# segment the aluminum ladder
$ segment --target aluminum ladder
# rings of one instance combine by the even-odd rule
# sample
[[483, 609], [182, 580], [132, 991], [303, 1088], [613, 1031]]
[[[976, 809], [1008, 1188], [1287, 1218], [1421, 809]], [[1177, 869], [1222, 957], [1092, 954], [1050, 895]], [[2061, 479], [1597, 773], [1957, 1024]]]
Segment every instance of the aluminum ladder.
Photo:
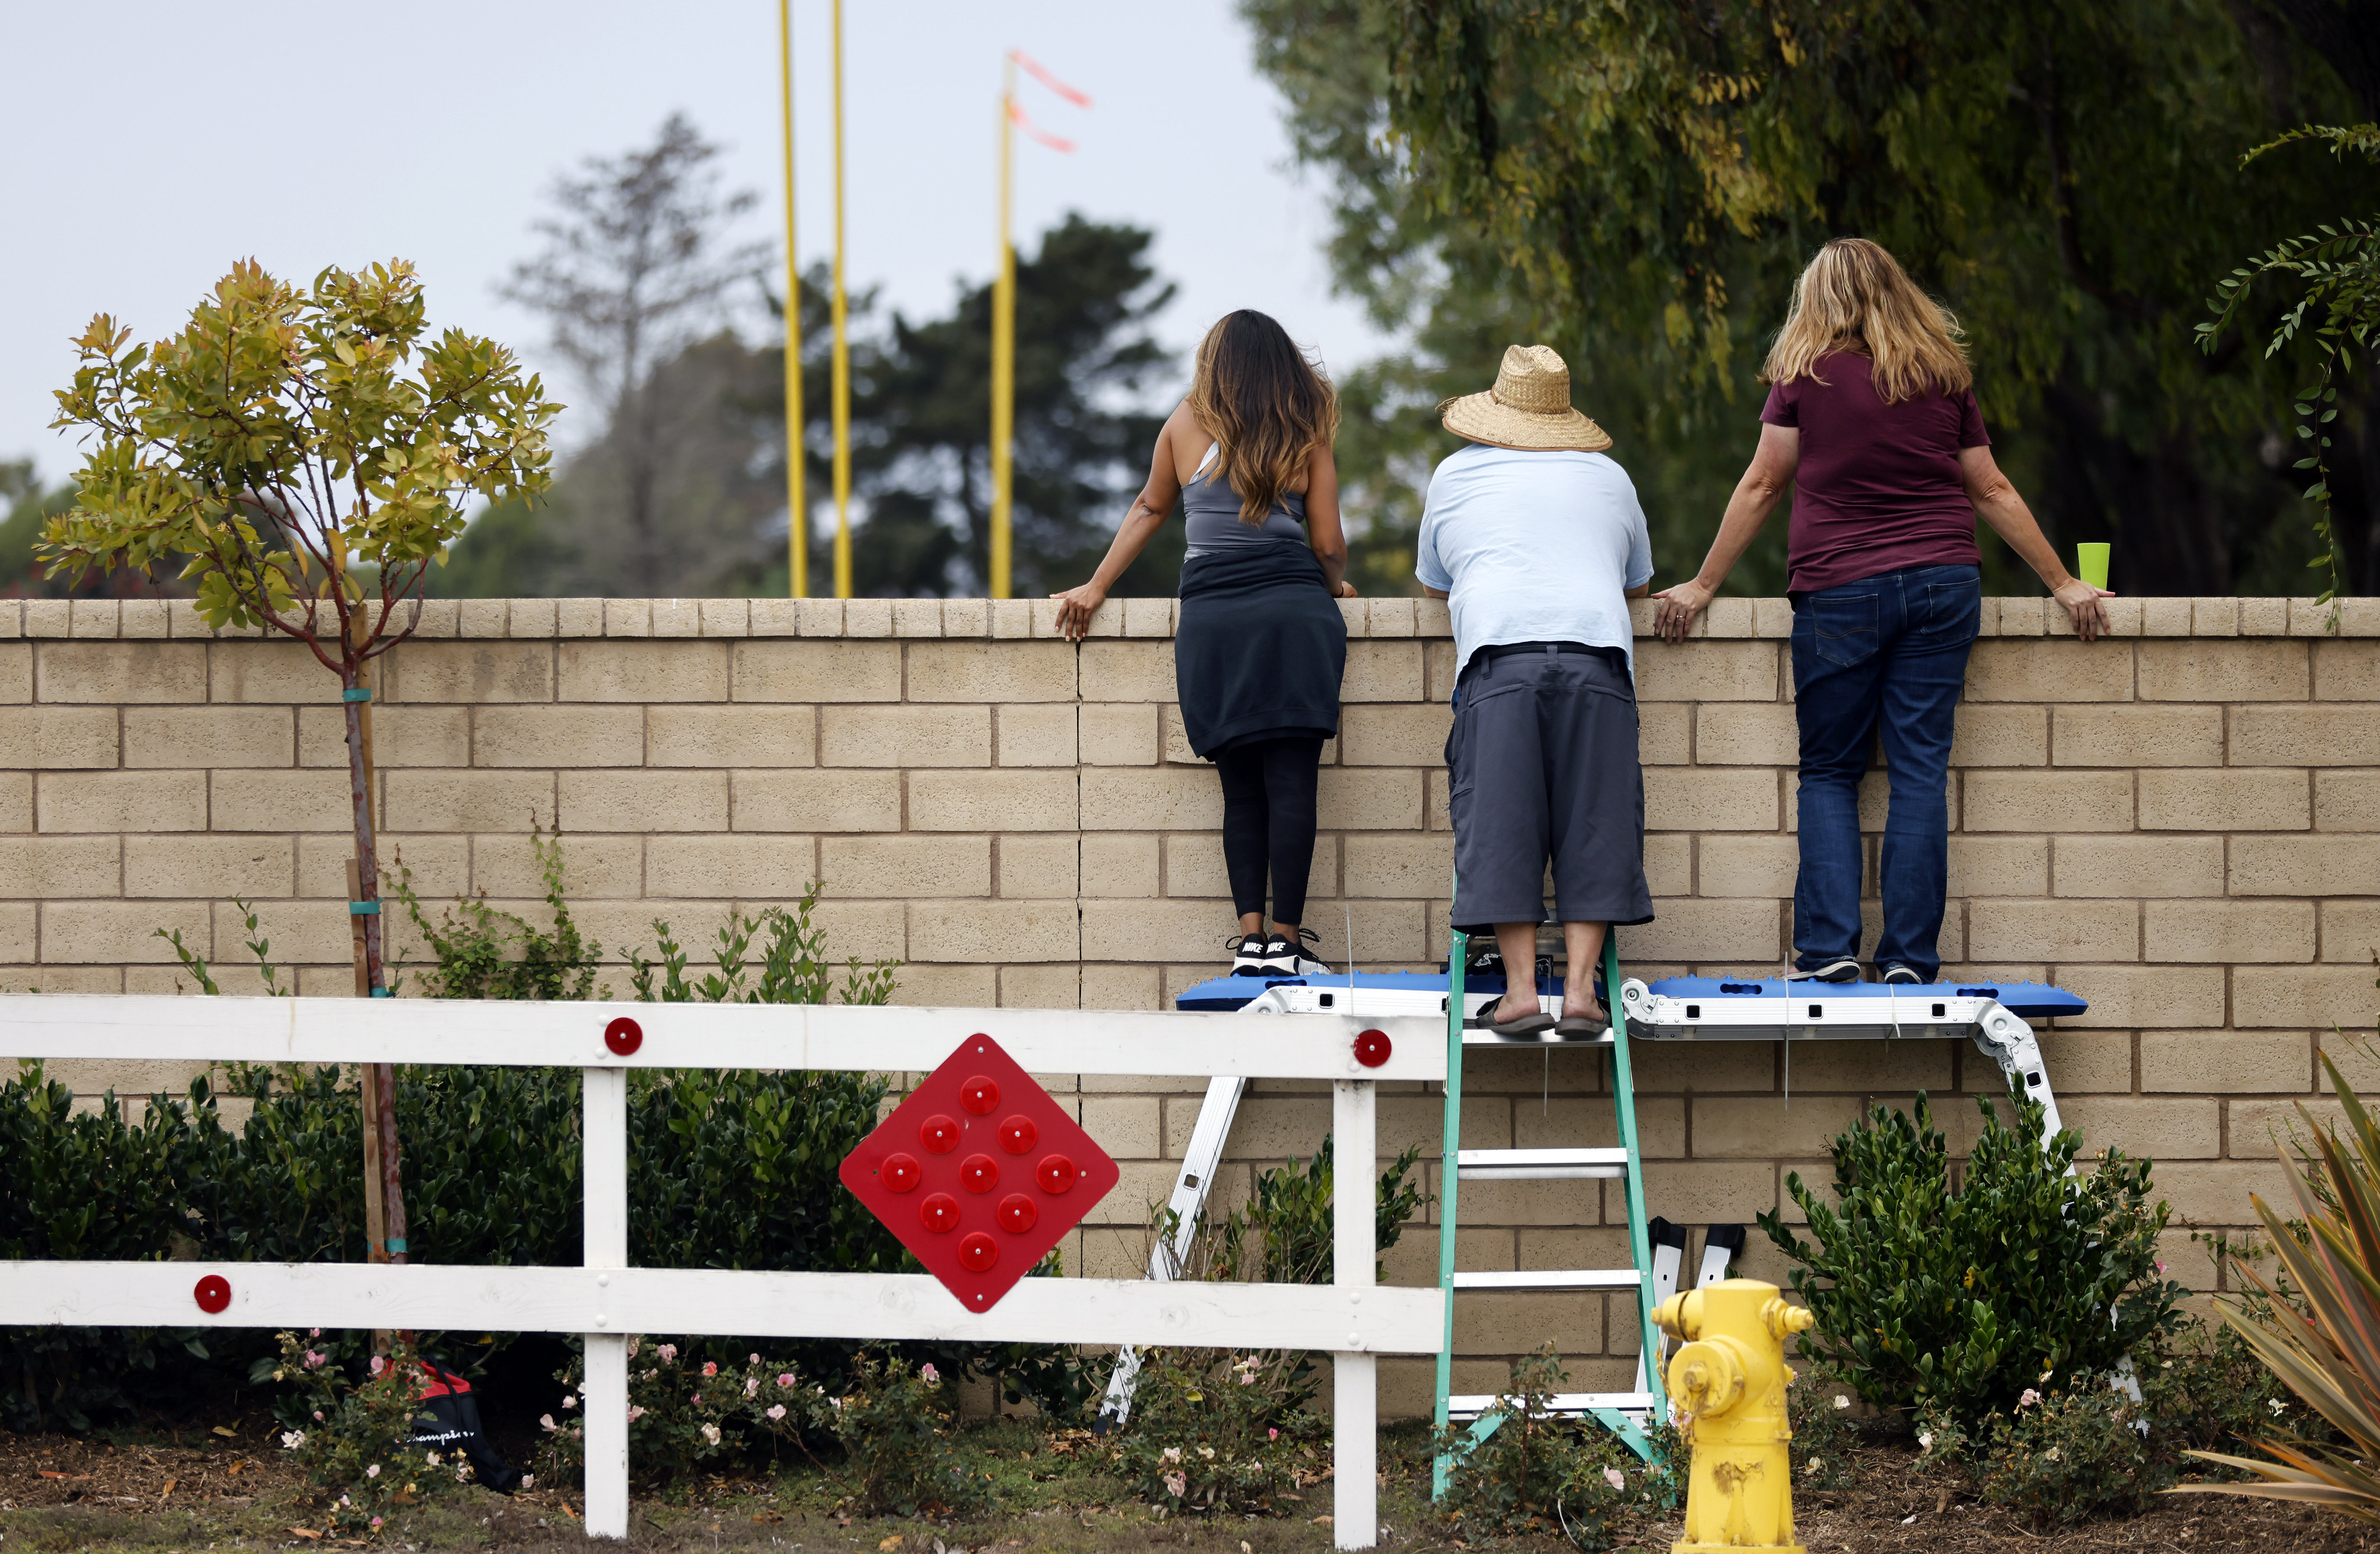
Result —
[[[1684, 1239], [1665, 1234], [1660, 1264], [1657, 1260], [1646, 1210], [1625, 1014], [1621, 1000], [1615, 929], [1606, 929], [1602, 971], [1612, 1027], [1603, 1038], [1575, 1045], [1609, 1046], [1612, 1055], [1612, 1096], [1620, 1144], [1612, 1147], [1463, 1149], [1460, 1141], [1463, 1052], [1466, 1044], [1463, 982], [1469, 949], [1467, 933], [1454, 931], [1449, 959], [1448, 1060], [1439, 1194], [1440, 1231], [1439, 1284], [1447, 1295], [1445, 1324], [1436, 1370], [1435, 1423], [1441, 1432], [1451, 1423], [1469, 1420], [1473, 1443], [1486, 1439], [1501, 1422], [1495, 1395], [1451, 1394], [1455, 1297], [1459, 1292], [1500, 1290], [1634, 1291], [1641, 1348], [1634, 1390], [1626, 1392], [1557, 1394], [1551, 1401], [1555, 1412], [1595, 1419], [1615, 1433], [1643, 1458], [1653, 1454], [1645, 1428], [1666, 1413], [1652, 1310], [1674, 1287]], [[1460, 1183], [1468, 1180], [1622, 1180], [1632, 1266], [1609, 1269], [1535, 1269], [1458, 1272], [1455, 1268]], [[1441, 1452], [1433, 1465], [1433, 1497], [1444, 1495], [1453, 1458]], [[1498, 1046], [1548, 1045], [1490, 1038]], [[1667, 1280], [1657, 1279], [1657, 1269], [1666, 1264]]]

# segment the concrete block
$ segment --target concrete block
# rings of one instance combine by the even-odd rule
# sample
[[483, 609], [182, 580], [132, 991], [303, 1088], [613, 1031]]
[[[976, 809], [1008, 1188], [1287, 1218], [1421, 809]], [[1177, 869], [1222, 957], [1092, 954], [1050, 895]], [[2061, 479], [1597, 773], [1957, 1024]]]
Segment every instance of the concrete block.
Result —
[[155, 640], [170, 637], [168, 601], [159, 598], [122, 600], [119, 636], [124, 638]]
[[345, 768], [319, 768], [292, 771], [217, 771], [210, 775], [210, 831], [231, 832], [353, 831], [354, 816], [351, 779]]
[[1347, 766], [1390, 766], [1426, 767], [1442, 764], [1446, 739], [1451, 722], [1451, 711], [1441, 703], [1395, 705], [1350, 705], [1342, 707], [1339, 742], [1341, 761]]
[[[417, 613], [411, 618], [412, 640], [451, 639], [456, 637], [459, 627], [459, 601], [430, 599], [417, 601]], [[230, 635], [227, 629], [223, 635]]]
[[828, 836], [820, 841], [822, 877], [834, 881], [834, 894], [842, 898], [988, 897], [991, 892], [991, 838], [982, 836], [880, 835], [877, 836]]
[[1656, 900], [1654, 923], [1621, 929], [1623, 954], [1630, 959], [1708, 957], [1758, 964], [1778, 959], [1783, 947], [1782, 915], [1779, 902], [1771, 897], [1736, 900], [1690, 899]]
[[2287, 1172], [2277, 1159], [2259, 1161], [2160, 1162], [2155, 1175], [2155, 1189], [2169, 1206], [2176, 1223], [2202, 1225], [2239, 1225], [2254, 1222], [2252, 1195], [2274, 1205], [2292, 1203]]
[[991, 709], [984, 706], [830, 706], [820, 709], [820, 757], [821, 766], [904, 768], [990, 765], [991, 751]]
[[2185, 1159], [2214, 1159], [2221, 1155], [2222, 1119], [2220, 1103], [2210, 1098], [2079, 1096], [2060, 1100], [2061, 1118], [2067, 1125], [2082, 1133], [2086, 1156], [2113, 1147], [2133, 1159], [2147, 1158], [2158, 1162], [2161, 1184], [2166, 1162]]
[[737, 599], [705, 599], [698, 601], [699, 634], [704, 637], [741, 637], [751, 634], [749, 601]]
[[720, 832], [729, 829], [729, 779], [725, 771], [563, 771], [556, 775], [559, 822], [577, 832]]
[[1170, 703], [1177, 699], [1172, 644], [1168, 641], [1087, 641], [1080, 650], [1080, 698], [1084, 702]]
[[1967, 953], [1973, 959], [2105, 963], [2138, 961], [2141, 957], [2139, 906], [2131, 902], [2031, 901], [1988, 898], [1968, 904]]
[[[125, 766], [143, 768], [194, 768], [287, 767], [296, 755], [293, 710], [285, 707], [224, 707], [124, 710], [123, 722]], [[328, 713], [343, 725], [344, 717], [336, 709], [309, 709]], [[0, 712], [0, 728], [5, 728], [6, 715]]]
[[2308, 774], [2299, 770], [2142, 771], [2138, 775], [2139, 824], [2143, 831], [2277, 831], [2307, 829], [2311, 808]]
[[1080, 838], [1069, 834], [1043, 835], [1019, 834], [998, 838], [996, 868], [1000, 896], [1009, 899], [1072, 899], [1078, 893]]
[[[203, 771], [124, 771], [42, 772], [33, 779], [33, 828], [44, 832], [154, 832], [203, 831], [208, 825], [207, 778]], [[0, 813], [14, 813], [18, 807], [11, 802]]]
[[1075, 767], [1078, 760], [1076, 729], [1079, 708], [1067, 704], [1020, 704], [997, 708], [995, 741], [998, 763], [1004, 766]]
[[527, 640], [551, 640], [559, 635], [557, 601], [550, 599], [514, 599], [506, 601], [506, 635], [515, 639]]
[[654, 767], [808, 767], [816, 762], [818, 730], [817, 710], [807, 706], [686, 706], [654, 705], [645, 708], [645, 761]]
[[[796, 901], [810, 883], [825, 878], [811, 837], [763, 834], [655, 836], [645, 844], [646, 893], [655, 897], [771, 903]], [[835, 880], [838, 897], [875, 893], [849, 888], [849, 880]]]
[[2141, 1087], [2143, 1092], [2178, 1092], [2201, 1095], [2252, 1093], [2305, 1095], [2315, 1087], [2313, 1041], [2306, 1034], [2208, 1029], [2204, 1030], [2143, 1030], [2139, 1036]]
[[2052, 713], [2056, 765], [2062, 767], [2218, 767], [2224, 763], [2223, 708], [2216, 706], [2134, 705], [2094, 708], [2058, 707]]
[[2133, 647], [2128, 643], [2083, 643], [2071, 639], [2009, 639], [1979, 641], [1971, 654], [1965, 686], [1966, 699], [1982, 702], [2125, 702], [2133, 699]]
[[1177, 961], [1204, 967], [1203, 977], [1221, 975], [1227, 965], [1223, 939], [1238, 931], [1229, 900], [1133, 900], [1111, 904], [1087, 896], [1080, 904], [1081, 960], [1116, 962]]
[[1110, 703], [1086, 703], [1077, 709], [1079, 734], [1079, 759], [1087, 765], [1154, 765], [1160, 758], [1159, 708], [1152, 704]]
[[400, 771], [384, 773], [384, 824], [397, 832], [528, 832], [534, 824], [552, 825], [555, 819], [554, 779], [551, 773], [539, 771]]
[[798, 601], [799, 619], [799, 635], [804, 637], [841, 637], [844, 632], [844, 601], [839, 599], [805, 599]]
[[1773, 771], [1763, 770], [1706, 770], [1684, 768], [1658, 768], [1645, 772], [1646, 828], [1660, 831], [1732, 831], [1774, 832], [1779, 823], [1778, 778]]
[[[914, 701], [1008, 703], [1072, 701], [1075, 697], [1075, 649], [1062, 642], [998, 646], [978, 640], [913, 644], [909, 649], [908, 696]], [[1170, 655], [1170, 644], [1134, 645], [1138, 650]]]
[[1952, 767], [2037, 767], [2048, 763], [2047, 709], [2012, 704], [1974, 703], [1962, 706], [1958, 712], [1950, 760]]
[[2372, 1026], [2380, 993], [2375, 995], [2372, 965], [2361, 965], [2272, 967], [2241, 965], [2232, 971], [2232, 1026], [2242, 1028], [2350, 1028]]
[[[214, 961], [245, 954], [236, 941], [216, 946], [206, 901], [140, 901], [49, 902], [41, 908], [39, 960], [49, 965], [176, 965], [176, 955], [168, 941], [156, 936], [159, 929], [179, 930], [185, 945]], [[29, 963], [36, 958], [27, 931], [31, 922], [30, 907], [12, 909], [17, 916], [0, 915], [0, 941], [8, 960]]]
[[879, 832], [901, 830], [901, 785], [898, 772], [809, 770], [741, 770], [732, 772], [733, 828], [738, 832]]
[[2319, 951], [2317, 958], [2326, 961], [2370, 965], [2380, 964], [2380, 901], [2327, 901], [2318, 904], [2320, 917]]
[[1355, 835], [1345, 838], [1345, 895], [1352, 897], [1382, 897], [1402, 899], [1428, 899], [1439, 894], [1451, 876], [1453, 851], [1451, 833], [1420, 833], [1410, 835]]
[[[1442, 702], [1448, 701], [1459, 677], [1459, 671], [1455, 656], [1455, 644], [1450, 640], [1428, 640], [1424, 642], [1427, 699]], [[1437, 601], [1425, 601], [1437, 604], [1441, 612], [1445, 607]]]
[[[536, 899], [545, 893], [542, 868], [528, 834], [482, 834], [470, 839], [467, 868], [459, 850], [451, 856], [430, 849], [454, 845], [460, 838], [423, 838], [407, 844], [407, 860], [419, 870], [423, 867], [416, 857], [431, 858], [432, 868], [453, 871], [454, 885], [438, 887], [446, 894], [460, 892], [467, 872], [470, 889], [496, 898]], [[559, 839], [568, 900], [636, 899], [646, 893], [646, 843], [640, 836], [572, 835]], [[656, 848], [675, 845], [679, 838], [666, 837], [656, 840]], [[738, 846], [755, 846], [753, 839], [734, 839]], [[427, 897], [432, 886], [417, 881]]]
[[1194, 768], [1089, 768], [1081, 772], [1081, 826], [1085, 831], [1159, 829], [1216, 831], [1221, 823], [1221, 790], [1212, 771]]
[[[798, 639], [751, 639], [732, 644], [730, 691], [733, 700], [769, 702], [898, 702], [902, 695], [902, 648], [899, 643], [822, 639], [807, 635], [808, 617], [805, 613], [806, 637]], [[670, 699], [652, 696], [642, 699]]]
[[[31, 701], [33, 645], [27, 641], [0, 642], [0, 704], [20, 704]], [[6, 601], [0, 601], [0, 621], [6, 620]]]
[[2367, 637], [2359, 639], [2317, 641], [2313, 647], [2313, 693], [2317, 700], [2380, 702], [2380, 639]]
[[941, 635], [948, 637], [983, 638], [990, 635], [991, 601], [984, 599], [949, 599], [941, 601]]
[[[1638, 759], [1643, 765], [1683, 765], [1692, 763], [1695, 706], [1683, 703], [1652, 703], [1639, 705]], [[1764, 710], [1754, 704], [1741, 704], [1750, 710]]]
[[[113, 898], [122, 893], [121, 842], [115, 835], [0, 836], [0, 898], [37, 900], [84, 897]], [[164, 838], [141, 838], [158, 845], [171, 845]]]
[[603, 600], [598, 599], [568, 599], [557, 601], [556, 635], [561, 637], [601, 637], [603, 634], [604, 621]]
[[[697, 640], [622, 640], [613, 637], [601, 640], [565, 640], [558, 646], [558, 700], [565, 702], [642, 702], [663, 703], [715, 702], [728, 699], [731, 656], [756, 650], [780, 650], [795, 645], [774, 642]], [[737, 699], [808, 699], [797, 698], [748, 698], [738, 695]]]
[[1030, 638], [1034, 634], [1035, 601], [1013, 600], [990, 601], [990, 634], [993, 638], [1012, 640]]
[[[103, 640], [43, 641], [32, 644], [39, 699], [47, 703], [148, 705], [202, 702], [208, 699], [206, 647], [194, 643]], [[307, 667], [318, 679], [311, 682], [319, 695], [322, 683], [336, 684], [309, 658]]]
[[1158, 896], [1162, 892], [1159, 837], [1152, 835], [1087, 833], [1079, 838], [1080, 893], [1087, 897], [1123, 899]]
[[0, 833], [30, 832], [34, 828], [33, 778], [30, 772], [0, 771]]
[[475, 708], [472, 747], [474, 765], [484, 767], [640, 767], [643, 763], [645, 745], [645, 710], [638, 706], [584, 705], [510, 706], [496, 704]]
[[933, 963], [1013, 965], [1022, 963], [1080, 961], [1076, 908], [1072, 901], [964, 901], [926, 900], [914, 902], [909, 908], [910, 958]]
[[1423, 647], [1417, 640], [1351, 641], [1342, 691], [1342, 702], [1412, 702], [1424, 697]]
[[[1168, 896], [1228, 900], [1232, 895], [1219, 835], [1208, 832], [1173, 835], [1166, 839], [1166, 863], [1163, 876]], [[1336, 839], [1324, 837], [1318, 842], [1308, 875], [1307, 894], [1310, 904], [1338, 898]], [[1308, 918], [1321, 930], [1330, 930], [1337, 918], [1325, 921], [1316, 917], [1319, 905], [1309, 904]]]
[[[1718, 898], [1791, 897], [1794, 892], [1799, 859], [1797, 840], [1792, 836], [1748, 834], [1716, 834], [1701, 839], [1695, 894]], [[1653, 839], [1647, 838], [1648, 856]]]
[[1676, 645], [1647, 637], [1635, 643], [1634, 664], [1638, 699], [1644, 701], [1776, 700], [1779, 694], [1780, 647], [1775, 642], [1757, 640], [1697, 640]]
[[[414, 888], [433, 915], [472, 888], [473, 838], [460, 835], [402, 836], [384, 831], [379, 833], [377, 854], [382, 871], [383, 892], [410, 869]], [[296, 836], [298, 896], [308, 899], [346, 901], [345, 869], [355, 850], [351, 830], [346, 832]], [[386, 926], [393, 934], [409, 932], [398, 909], [391, 907]], [[568, 881], [573, 898], [587, 893], [579, 889], [579, 873], [574, 869]], [[537, 895], [544, 892], [541, 881], [530, 887]], [[521, 839], [522, 852], [527, 853], [526, 837]], [[533, 870], [525, 878], [536, 881]]]
[[2230, 839], [2229, 893], [2233, 895], [2312, 896], [2362, 896], [2374, 893], [2374, 880], [2380, 880], [2380, 835], [2335, 833], [2298, 835], [2236, 835]]
[[1650, 892], [1657, 898], [1672, 896], [1681, 897], [1694, 894], [1693, 838], [1681, 833], [1655, 833], [1645, 838], [1644, 865]]
[[[12, 767], [55, 771], [115, 768], [118, 758], [117, 710], [106, 707], [30, 705], [0, 708], [0, 762]], [[201, 764], [184, 760], [183, 765]]]
[[1691, 1147], [1695, 1159], [1773, 1159], [1781, 1155], [1803, 1157], [1826, 1154], [1830, 1139], [1850, 1127], [1864, 1111], [1861, 1096], [1815, 1094], [1803, 1091], [1798, 1082], [1792, 1097], [1694, 1097], [1690, 1103]]
[[1002, 965], [999, 973], [998, 998], [1001, 1008], [1075, 1009], [1081, 1006], [1081, 984], [1079, 965], [1067, 964]]
[[1366, 635], [1373, 638], [1411, 638], [1416, 637], [1418, 628], [1416, 606], [1422, 601], [1404, 597], [1385, 597], [1367, 601]]
[[2218, 964], [2312, 962], [2316, 956], [2315, 904], [2304, 901], [2174, 900], [2147, 902], [2143, 909], [2143, 957], [2149, 961]]
[[1087, 965], [1081, 967], [1080, 986], [1081, 1008], [1148, 1010], [1160, 1008], [1159, 970], [1155, 966], [1134, 965]]
[[1325, 830], [1395, 831], [1423, 829], [1424, 774], [1390, 769], [1339, 768], [1325, 766], [1318, 776], [1318, 823]]
[[29, 637], [48, 638], [65, 638], [71, 636], [71, 601], [61, 600], [28, 599], [20, 604], [23, 635]]
[[459, 601], [456, 636], [463, 638], [483, 639], [505, 637], [508, 615], [505, 601], [499, 599], [466, 599]]
[[789, 599], [756, 599], [748, 601], [748, 634], [755, 637], [777, 637], [800, 636], [800, 614], [803, 600]]
[[2231, 711], [2229, 749], [2231, 763], [2241, 766], [2380, 766], [2380, 707], [2351, 707], [2330, 703], [2301, 706], [2243, 706]]
[[1078, 828], [1077, 775], [1074, 770], [996, 769], [983, 771], [915, 771], [908, 775], [908, 826], [915, 831], [1072, 831]]
[[2355, 772], [2319, 771], [2313, 773], [2313, 823], [2317, 829], [2327, 832], [2367, 832], [2380, 829], [2380, 771]]
[[2289, 635], [2289, 600], [2277, 598], [2243, 598], [2239, 601], [2240, 635], [2243, 637], [2277, 637]]
[[2054, 839], [2055, 894], [2065, 897], [2142, 898], [2209, 897], [2223, 895], [2225, 880], [2223, 839], [2220, 835], [2183, 836], [2061, 836]]
[[1718, 703], [1701, 707], [1696, 710], [1695, 761], [1704, 766], [1757, 765], [1762, 766], [1792, 766], [1798, 763], [1798, 732], [1793, 707], [1779, 703]]
[[2191, 629], [2188, 635], [2199, 637], [2233, 637], [2240, 635], [2240, 601], [2231, 595], [2191, 598]]
[[2038, 896], [2049, 893], [2048, 840], [2042, 837], [1953, 835], [1949, 838], [1948, 894], [1951, 899], [1996, 896]]
[[120, 601], [112, 598], [103, 599], [77, 599], [69, 601], [69, 636], [76, 638], [101, 639], [116, 639], [121, 634]]
[[1961, 829], [1971, 832], [2120, 832], [2133, 829], [2132, 782], [2129, 772], [1975, 771], [1964, 774]]
[[898, 637], [938, 638], [941, 636], [941, 601], [938, 597], [892, 600], [892, 635]]
[[614, 638], [649, 638], [654, 635], [651, 601], [648, 599], [610, 599], [605, 601], [605, 637]]
[[[296, 887], [294, 842], [287, 835], [185, 835], [157, 836], [134, 834], [123, 839], [122, 894], [128, 897], [226, 898], [237, 895], [256, 899], [289, 896]], [[60, 892], [74, 894], [115, 894], [111, 890]]]
[[2142, 636], [2156, 637], [2185, 637], [2192, 635], [2192, 602], [2188, 598], [2148, 598], [2142, 601]]
[[2141, 699], [2208, 702], [2305, 700], [2310, 693], [2310, 658], [2308, 643], [2285, 640], [2210, 640], [2204, 637], [2180, 641], [2143, 641], [2138, 648]]
[[423, 642], [409, 642], [394, 650], [387, 662], [393, 663], [390, 699], [410, 703], [463, 703], [476, 705], [512, 702], [547, 703], [554, 699], [554, 648], [548, 642], [477, 641]]
[[2061, 1028], [2187, 1028], [2221, 1026], [2226, 1021], [2224, 975], [2221, 967], [2060, 964], [2053, 966], [2053, 980], [2089, 1002], [2087, 1013], [2060, 1020]]

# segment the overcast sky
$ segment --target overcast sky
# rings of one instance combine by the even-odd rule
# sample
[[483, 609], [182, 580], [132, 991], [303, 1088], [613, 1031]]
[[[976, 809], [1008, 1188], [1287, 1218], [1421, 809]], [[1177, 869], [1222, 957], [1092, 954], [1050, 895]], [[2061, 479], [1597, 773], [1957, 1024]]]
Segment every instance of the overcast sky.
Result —
[[[431, 318], [512, 342], [576, 396], [543, 354], [540, 321], [494, 298], [492, 285], [536, 245], [528, 228], [556, 172], [587, 156], [645, 144], [669, 112], [682, 110], [724, 148], [727, 183], [763, 195], [751, 234], [782, 231], [776, 6], [769, 1], [418, 0], [398, 8], [299, 0], [86, 0], [80, 5], [12, 7], [5, 30], [11, 80], [0, 99], [0, 200], [10, 231], [0, 261], [0, 459], [32, 455], [52, 481], [70, 472], [73, 446], [46, 425], [73, 366], [69, 341], [96, 311], [110, 311], [144, 339], [173, 329], [233, 260], [252, 254], [287, 279], [401, 255], [416, 261], [429, 288]], [[1181, 291], [1159, 327], [1170, 344], [1189, 346], [1217, 314], [1243, 305], [1269, 310], [1340, 370], [1388, 346], [1351, 303], [1329, 296], [1321, 187], [1292, 169], [1277, 97], [1252, 69], [1249, 35], [1227, 0], [1179, 0], [1164, 6], [1076, 0], [845, 0], [847, 273], [915, 316], [946, 310], [955, 280], [989, 277], [996, 246], [996, 109], [1002, 53], [1021, 46], [1095, 101], [1081, 110], [1028, 83], [1021, 96], [1031, 117], [1080, 148], [1065, 156], [1018, 139], [1017, 231], [1023, 244], [1070, 209], [1154, 229], [1156, 265]], [[832, 251], [828, 0], [795, 0], [799, 247], [806, 263]]]

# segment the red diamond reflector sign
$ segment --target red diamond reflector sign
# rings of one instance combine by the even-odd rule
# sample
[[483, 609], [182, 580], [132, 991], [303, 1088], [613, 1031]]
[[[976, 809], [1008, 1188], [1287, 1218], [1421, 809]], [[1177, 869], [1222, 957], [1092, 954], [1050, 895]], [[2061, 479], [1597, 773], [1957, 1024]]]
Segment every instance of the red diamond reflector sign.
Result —
[[840, 1164], [840, 1179], [969, 1311], [988, 1311], [1119, 1183], [1118, 1165], [989, 1035], [970, 1036]]

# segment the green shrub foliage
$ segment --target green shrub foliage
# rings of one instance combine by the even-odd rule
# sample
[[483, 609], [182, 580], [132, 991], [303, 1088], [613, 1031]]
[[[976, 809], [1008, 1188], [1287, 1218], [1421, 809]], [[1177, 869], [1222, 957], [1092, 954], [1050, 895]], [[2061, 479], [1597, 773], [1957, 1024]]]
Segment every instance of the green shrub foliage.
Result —
[[2155, 1254], [2169, 1209], [2151, 1197], [2151, 1164], [2109, 1149], [2088, 1173], [2068, 1176], [2081, 1137], [2062, 1130], [2043, 1147], [2044, 1109], [2013, 1093], [2014, 1127], [1983, 1100], [1984, 1126], [1957, 1191], [1951, 1188], [1949, 1148], [1921, 1093], [1913, 1115], [1879, 1106], [1833, 1142], [1833, 1192], [1814, 1193], [1793, 1173], [1787, 1184], [1814, 1239], [1805, 1242], [1773, 1211], [1758, 1217], [1762, 1229], [1796, 1264], [1790, 1281], [1817, 1318], [1803, 1345], [1879, 1409], [1934, 1408], [1972, 1426], [2051, 1378], [2107, 1369], [2178, 1328], [2183, 1287], [2165, 1280]]
[[1675, 1430], [1665, 1427], [1656, 1432], [1657, 1463], [1643, 1462], [1603, 1427], [1552, 1413], [1553, 1396], [1566, 1390], [1568, 1375], [1551, 1343], [1513, 1363], [1509, 1387], [1486, 1416], [1495, 1427], [1484, 1440], [1474, 1441], [1471, 1425], [1451, 1424], [1438, 1433], [1434, 1450], [1451, 1458], [1447, 1491], [1438, 1510], [1459, 1527], [1465, 1539], [1556, 1533], [1585, 1551], [1611, 1550], [1630, 1521], [1673, 1509], [1689, 1463]]
[[1168, 1513], [1301, 1514], [1310, 1489], [1328, 1476], [1327, 1426], [1303, 1404], [1312, 1384], [1298, 1392], [1283, 1384], [1285, 1356], [1279, 1351], [1237, 1355], [1209, 1349], [1156, 1350], [1146, 1355], [1135, 1390], [1130, 1427], [1114, 1453], [1141, 1499]]

